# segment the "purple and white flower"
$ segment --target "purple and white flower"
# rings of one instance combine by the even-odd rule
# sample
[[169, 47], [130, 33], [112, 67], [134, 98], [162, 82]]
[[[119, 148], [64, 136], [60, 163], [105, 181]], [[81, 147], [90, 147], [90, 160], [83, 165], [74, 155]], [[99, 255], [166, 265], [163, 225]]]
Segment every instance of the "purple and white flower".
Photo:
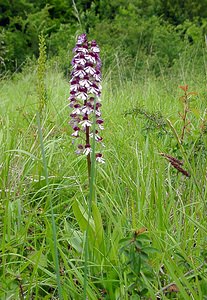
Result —
[[85, 147], [84, 151], [83, 149], [83, 154], [87, 156], [87, 155], [91, 153], [92, 151], [90, 144], [86, 144]]
[[88, 118], [88, 116], [84, 116], [82, 120], [81, 122], [80, 120], [80, 124], [85, 130], [86, 128], [87, 127], [91, 127], [92, 125], [92, 120], [91, 122]]
[[101, 153], [97, 153], [96, 156], [96, 161], [98, 161], [100, 163], [105, 163], [105, 162], [104, 158], [103, 158]]
[[[93, 124], [95, 119], [95, 140], [101, 147], [103, 138], [99, 135], [99, 130], [103, 130], [103, 120], [101, 117], [101, 105], [100, 101], [101, 91], [101, 60], [99, 55], [100, 51], [99, 47], [95, 41], [87, 41], [87, 34], [81, 34], [77, 39], [76, 47], [73, 49], [74, 55], [71, 64], [72, 64], [72, 68], [70, 84], [70, 90], [69, 105], [73, 110], [70, 115], [71, 119], [69, 123], [73, 129], [72, 137], [78, 141], [79, 137], [85, 140], [85, 147], [82, 143], [77, 145], [76, 154], [83, 154], [89, 156], [92, 151], [91, 144], [94, 137], [93, 130]], [[96, 154], [96, 161], [104, 163], [104, 160], [99, 150]]]
[[82, 154], [83, 154], [84, 148], [82, 144], [79, 144], [77, 147], [76, 154], [79, 154], [77, 155]]

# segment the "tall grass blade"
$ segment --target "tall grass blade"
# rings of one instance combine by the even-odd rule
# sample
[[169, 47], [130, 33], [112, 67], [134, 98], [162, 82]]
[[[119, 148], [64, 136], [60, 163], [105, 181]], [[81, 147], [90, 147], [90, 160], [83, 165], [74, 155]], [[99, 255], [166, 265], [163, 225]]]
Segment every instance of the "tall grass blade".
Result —
[[43, 139], [41, 124], [40, 117], [39, 113], [37, 111], [38, 136], [39, 134], [40, 145], [42, 157], [44, 171], [45, 175], [45, 179], [47, 187], [47, 191], [48, 193], [47, 195], [49, 202], [51, 212], [52, 230], [52, 236], [54, 243], [54, 259], [56, 275], [56, 278], [58, 290], [58, 295], [60, 300], [62, 300], [63, 299], [62, 292], [60, 276], [59, 259], [58, 255], [57, 238], [57, 232], [56, 227], [54, 214], [50, 191], [49, 187], [48, 170], [47, 166], [47, 162], [45, 154]]

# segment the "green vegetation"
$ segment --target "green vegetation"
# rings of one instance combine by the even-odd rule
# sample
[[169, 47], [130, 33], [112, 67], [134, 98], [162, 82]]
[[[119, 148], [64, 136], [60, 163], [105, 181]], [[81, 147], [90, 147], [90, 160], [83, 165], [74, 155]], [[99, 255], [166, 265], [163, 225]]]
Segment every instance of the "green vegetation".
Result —
[[[206, 1], [153, 1], [131, 0], [94, 1], [78, 0], [68, 4], [67, 0], [33, 1], [0, 1], [0, 8], [3, 13], [0, 17], [0, 97], [1, 101], [0, 128], [0, 299], [22, 300], [39, 299], [88, 299], [92, 300], [105, 299], [111, 300], [162, 299], [207, 299], [207, 225], [206, 212], [207, 188], [206, 183], [207, 161], [207, 112], [206, 99], [207, 49], [205, 43], [207, 7]], [[90, 39], [96, 39], [101, 49], [101, 57], [103, 61], [103, 77], [102, 110], [105, 128], [103, 132], [105, 164], [95, 164], [93, 155], [90, 183], [85, 157], [76, 155], [71, 140], [72, 130], [68, 123], [71, 110], [68, 106], [70, 61], [77, 34], [87, 32]]]
[[[161, 299], [203, 299], [207, 298], [206, 239], [206, 146], [206, 128], [205, 75], [192, 72], [192, 65], [169, 75], [156, 77], [148, 72], [141, 73], [133, 80], [125, 80], [125, 68], [116, 70], [119, 79], [111, 79], [111, 73], [105, 73], [103, 84], [102, 110], [105, 121], [104, 141], [106, 146], [104, 156], [107, 164], [97, 166], [96, 187], [96, 197], [90, 217], [88, 236], [87, 294], [89, 299], [155, 299], [160, 295]], [[57, 233], [57, 247], [59, 254], [60, 279], [63, 299], [82, 299], [84, 291], [84, 274], [85, 270], [83, 250], [88, 217], [86, 212], [88, 189], [87, 166], [84, 157], [77, 157], [71, 144], [71, 129], [68, 125], [68, 83], [61, 73], [48, 66], [46, 75], [47, 107], [42, 116], [41, 143], [39, 137], [40, 130], [35, 115], [38, 108], [38, 94], [36, 90], [36, 68], [32, 65], [12, 78], [1, 82], [0, 96], [2, 100], [1, 119], [1, 234], [1, 299], [56, 299], [58, 294], [55, 261], [53, 226], [51, 220], [53, 215]], [[183, 111], [183, 102], [179, 100], [184, 91], [177, 86], [189, 83], [188, 91], [198, 92], [191, 99], [187, 119], [191, 121], [185, 133], [184, 140], [180, 146], [174, 134], [174, 129], [180, 138], [183, 127], [183, 120], [177, 113]], [[159, 153], [166, 153], [184, 162], [183, 168], [187, 170], [191, 176], [187, 177], [175, 169]], [[173, 124], [173, 130], [169, 125], [167, 119]]]
[[83, 32], [88, 33], [90, 39], [96, 39], [102, 50], [102, 58], [104, 62], [104, 67], [110, 67], [115, 57], [125, 62], [129, 68], [134, 67], [136, 71], [144, 67], [159, 73], [161, 68], [171, 67], [188, 49], [189, 58], [197, 52], [198, 57], [202, 56], [203, 47], [207, 28], [207, 0], [184, 1], [160, 0], [110, 0], [93, 1], [85, 0], [43, 0], [39, 1], [19, 0], [0, 0], [0, 74], [5, 75], [9, 71], [21, 70], [27, 59], [31, 60], [38, 57], [38, 46], [39, 36], [42, 32], [47, 39], [48, 57], [58, 61], [60, 66], [65, 72], [68, 68], [68, 50], [73, 48], [76, 36]]

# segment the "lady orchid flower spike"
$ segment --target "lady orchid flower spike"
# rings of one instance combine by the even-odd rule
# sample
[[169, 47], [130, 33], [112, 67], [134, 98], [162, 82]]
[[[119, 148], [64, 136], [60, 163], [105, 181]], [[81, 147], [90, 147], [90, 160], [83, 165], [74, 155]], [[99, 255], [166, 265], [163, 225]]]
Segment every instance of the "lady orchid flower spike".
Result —
[[[88, 168], [90, 170], [92, 148], [91, 147], [93, 137], [95, 141], [103, 146], [102, 142], [102, 138], [99, 133], [100, 131], [104, 129], [103, 124], [103, 120], [101, 117], [101, 98], [100, 100], [101, 92], [101, 60], [99, 54], [100, 50], [95, 40], [88, 42], [86, 34], [81, 34], [77, 39], [76, 47], [73, 49], [74, 55], [72, 62], [72, 68], [70, 84], [71, 84], [69, 102], [70, 100], [70, 107], [74, 109], [70, 115], [71, 119], [69, 122], [73, 129], [72, 138], [73, 136], [73, 144], [78, 140], [76, 154], [83, 154], [87, 156]], [[106, 162], [99, 151], [96, 155], [96, 161], [102, 163]], [[94, 130], [94, 125], [95, 127], [95, 133]]]

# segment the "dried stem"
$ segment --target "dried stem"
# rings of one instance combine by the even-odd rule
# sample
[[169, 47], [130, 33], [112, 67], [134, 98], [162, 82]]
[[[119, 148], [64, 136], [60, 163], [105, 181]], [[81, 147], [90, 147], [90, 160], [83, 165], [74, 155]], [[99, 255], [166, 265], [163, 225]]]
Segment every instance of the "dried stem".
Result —
[[177, 169], [178, 172], [180, 172], [187, 177], [190, 177], [190, 175], [186, 170], [181, 167], [183, 164], [183, 162], [172, 156], [164, 153], [160, 153], [160, 155], [166, 158], [175, 169]]
[[178, 164], [179, 165], [183, 165], [183, 162], [176, 158], [171, 156], [171, 155], [166, 154], [164, 153], [160, 153], [160, 155], [164, 157], [170, 161], [170, 162], [174, 162]]
[[184, 101], [183, 116], [182, 115], [183, 122], [183, 126], [180, 140], [182, 141], [180, 142], [183, 142], [186, 128], [188, 124], [187, 121], [188, 106], [188, 102], [187, 102], [188, 100], [186, 92], [185, 91]]
[[189, 101], [190, 95], [194, 95], [197, 93], [193, 92], [188, 93], [188, 85], [184, 85], [186, 86], [178, 86], [184, 91], [184, 95], [181, 97], [183, 104], [183, 114], [179, 114], [183, 121], [183, 125], [181, 134], [181, 138], [180, 139], [181, 143], [183, 143], [185, 133], [187, 126], [191, 123], [187, 121], [187, 114], [189, 111]]

